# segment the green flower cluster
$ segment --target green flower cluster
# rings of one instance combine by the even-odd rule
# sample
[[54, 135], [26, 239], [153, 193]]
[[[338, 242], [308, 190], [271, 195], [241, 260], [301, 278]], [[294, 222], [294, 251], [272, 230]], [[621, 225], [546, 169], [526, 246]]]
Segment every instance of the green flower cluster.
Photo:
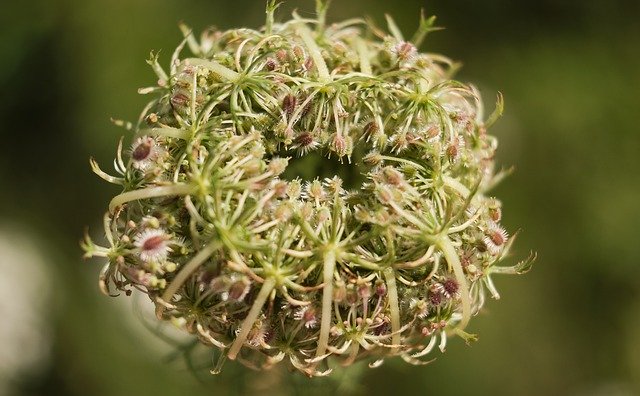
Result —
[[[260, 30], [206, 31], [199, 41], [182, 25], [185, 38], [172, 57], [168, 75], [153, 54], [149, 62], [159, 79], [157, 86], [140, 90], [156, 96], [144, 110], [137, 125], [126, 125], [135, 132], [134, 144], [124, 157], [121, 142], [115, 162], [117, 177], [108, 175], [92, 160], [92, 167], [100, 177], [125, 189], [111, 201], [104, 225], [109, 246], [98, 246], [87, 236], [83, 244], [87, 257], [98, 256], [108, 258], [99, 280], [103, 291], [140, 289], [156, 304], [158, 317], [178, 325], [221, 353], [217, 372], [226, 358], [264, 369], [284, 360], [308, 375], [328, 375], [327, 358], [334, 355], [346, 364], [365, 357], [376, 367], [386, 356], [398, 356], [416, 365], [437, 345], [443, 351], [449, 335], [456, 334], [468, 341], [475, 337], [464, 331], [470, 318], [483, 306], [486, 293], [498, 298], [491, 276], [498, 273], [522, 273], [528, 269], [531, 259], [510, 267], [498, 266], [513, 241], [501, 226], [501, 203], [485, 194], [504, 174], [493, 172], [497, 140], [486, 132], [502, 111], [501, 98], [494, 114], [484, 119], [481, 98], [475, 88], [450, 79], [456, 65], [443, 56], [418, 52], [417, 48], [433, 27], [434, 18], [422, 18], [414, 38], [406, 41], [392, 19], [387, 17], [390, 34], [359, 18], [325, 25], [326, 2], [317, 1], [318, 18], [306, 20], [295, 14], [285, 23], [274, 23], [275, 2], [267, 5], [267, 24]], [[309, 180], [285, 176], [290, 162], [303, 161], [310, 152], [324, 153], [327, 162], [340, 161], [366, 181], [348, 189], [339, 177]], [[194, 57], [181, 58], [183, 47], [188, 46]]]

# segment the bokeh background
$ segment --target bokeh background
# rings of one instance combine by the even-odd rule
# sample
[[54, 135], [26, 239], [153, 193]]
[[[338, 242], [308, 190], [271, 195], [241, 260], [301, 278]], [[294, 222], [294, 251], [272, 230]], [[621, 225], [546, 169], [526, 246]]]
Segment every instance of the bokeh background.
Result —
[[[181, 37], [176, 23], [182, 19], [198, 30], [213, 24], [221, 28], [262, 25], [264, 2], [256, 0], [29, 0], [2, 2], [0, 26], [0, 395], [292, 395], [299, 394], [374, 395], [401, 394], [468, 395], [640, 395], [640, 25], [640, 2], [617, 0], [484, 0], [335, 0], [329, 13], [331, 21], [367, 14], [382, 24], [388, 11], [408, 34], [414, 32], [422, 6], [448, 29], [430, 35], [422, 49], [445, 54], [465, 64], [457, 78], [478, 84], [489, 108], [498, 90], [505, 94], [506, 114], [492, 131], [500, 137], [499, 162], [505, 166], [515, 165], [516, 172], [494, 192], [505, 206], [505, 224], [509, 230], [522, 229], [515, 254], [524, 257], [533, 249], [540, 255], [533, 271], [525, 276], [497, 279], [503, 300], [488, 302], [486, 311], [472, 321], [471, 330], [480, 334], [480, 341], [469, 347], [457, 338], [431, 366], [414, 367], [392, 360], [374, 371], [362, 366], [339, 372], [332, 380], [310, 380], [283, 370], [260, 374], [229, 364], [221, 376], [209, 376], [210, 358], [178, 339], [174, 345], [163, 342], [140, 323], [145, 314], [133, 298], [108, 299], [99, 293], [97, 283], [100, 261], [82, 261], [78, 242], [86, 225], [97, 231], [109, 198], [119, 191], [91, 174], [87, 158], [94, 156], [108, 169], [119, 137], [127, 132], [110, 124], [109, 117], [135, 120], [145, 101], [135, 90], [154, 82], [154, 75], [144, 62], [150, 50], [160, 50], [165, 63]], [[313, 0], [289, 1], [280, 9], [281, 20], [296, 6], [303, 15], [313, 13]]]

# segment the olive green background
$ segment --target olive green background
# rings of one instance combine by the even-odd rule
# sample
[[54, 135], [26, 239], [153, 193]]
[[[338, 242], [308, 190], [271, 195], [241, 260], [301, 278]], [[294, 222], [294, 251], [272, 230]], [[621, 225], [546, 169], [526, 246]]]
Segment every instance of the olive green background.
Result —
[[[93, 175], [87, 163], [92, 155], [108, 170], [120, 136], [128, 133], [110, 124], [109, 117], [135, 120], [147, 99], [135, 93], [137, 88], [153, 84], [155, 76], [144, 62], [150, 50], [160, 50], [165, 65], [181, 37], [176, 22], [183, 20], [198, 30], [212, 24], [224, 29], [244, 25], [256, 27], [263, 23], [263, 1], [147, 0], [27, 0], [4, 2], [0, 16], [0, 236], [9, 242], [1, 246], [40, 257], [41, 267], [30, 259], [9, 261], [15, 252], [0, 251], [0, 262], [18, 271], [24, 265], [29, 276], [14, 281], [11, 270], [0, 274], [13, 287], [0, 292], [2, 308], [21, 302], [23, 314], [42, 318], [32, 331], [48, 341], [37, 362], [9, 375], [0, 374], [0, 392], [18, 395], [266, 395], [313, 394], [378, 395], [397, 394], [432, 395], [640, 395], [640, 134], [640, 2], [586, 0], [488, 1], [466, 0], [335, 0], [328, 15], [331, 21], [368, 14], [383, 25], [385, 11], [391, 13], [408, 36], [415, 31], [421, 6], [448, 29], [429, 36], [421, 50], [444, 53], [465, 65], [457, 78], [478, 85], [490, 110], [497, 91], [504, 93], [507, 111], [492, 131], [500, 137], [499, 164], [517, 169], [494, 193], [504, 202], [504, 224], [511, 232], [522, 229], [514, 253], [522, 258], [535, 249], [539, 256], [532, 272], [524, 276], [497, 278], [501, 301], [488, 301], [485, 311], [471, 322], [470, 330], [479, 333], [481, 340], [469, 347], [459, 339], [451, 340], [447, 352], [427, 367], [413, 367], [395, 359], [374, 370], [361, 366], [346, 370], [338, 368], [332, 380], [310, 380], [282, 369], [262, 374], [229, 363], [221, 376], [208, 375], [209, 355], [195, 350], [193, 374], [181, 358], [140, 325], [128, 297], [113, 299], [100, 295], [96, 283], [100, 261], [82, 261], [78, 242], [86, 225], [99, 237], [101, 217], [111, 196], [119, 191]], [[279, 12], [281, 20], [296, 6], [302, 15], [313, 14], [313, 1], [288, 1]], [[32, 295], [41, 302], [31, 304], [21, 292], [36, 278], [46, 280]], [[13, 326], [0, 309], [0, 327]], [[0, 349], [17, 342], [12, 339], [0, 339]]]

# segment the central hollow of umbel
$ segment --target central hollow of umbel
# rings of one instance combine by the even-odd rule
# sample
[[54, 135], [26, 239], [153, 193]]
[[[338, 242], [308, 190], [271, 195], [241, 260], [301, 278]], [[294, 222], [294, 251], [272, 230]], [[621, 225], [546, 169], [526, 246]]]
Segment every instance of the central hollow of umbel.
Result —
[[291, 155], [290, 152], [285, 152], [280, 156], [291, 156], [286, 171], [280, 176], [286, 180], [292, 180], [299, 177], [302, 181], [311, 181], [315, 179], [322, 180], [336, 176], [343, 180], [343, 187], [350, 190], [360, 188], [366, 180], [366, 174], [370, 167], [365, 164], [363, 160], [363, 151], [357, 147], [354, 151], [350, 161], [345, 160], [347, 159], [339, 160], [334, 157], [328, 158], [327, 154], [321, 151], [314, 151], [302, 156]]

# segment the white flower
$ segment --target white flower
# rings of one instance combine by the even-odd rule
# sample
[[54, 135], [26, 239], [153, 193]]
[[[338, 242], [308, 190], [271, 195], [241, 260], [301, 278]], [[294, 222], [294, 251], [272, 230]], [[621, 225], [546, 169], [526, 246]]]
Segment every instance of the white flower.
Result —
[[132, 166], [137, 169], [142, 170], [147, 170], [154, 164], [157, 162], [161, 155], [163, 150], [157, 143], [154, 138], [147, 136], [142, 136], [136, 140], [132, 146], [131, 151]]
[[493, 255], [497, 255], [500, 251], [508, 239], [508, 234], [503, 228], [493, 222], [486, 231], [483, 241], [489, 252]]
[[303, 321], [305, 328], [314, 328], [317, 324], [317, 320], [316, 309], [310, 305], [306, 305], [308, 306], [303, 306], [298, 309], [294, 314], [294, 319], [296, 320]]
[[134, 244], [139, 250], [139, 255], [140, 259], [146, 262], [160, 262], [164, 261], [171, 250], [169, 246], [170, 236], [165, 233], [163, 229], [146, 229], [134, 237]]

